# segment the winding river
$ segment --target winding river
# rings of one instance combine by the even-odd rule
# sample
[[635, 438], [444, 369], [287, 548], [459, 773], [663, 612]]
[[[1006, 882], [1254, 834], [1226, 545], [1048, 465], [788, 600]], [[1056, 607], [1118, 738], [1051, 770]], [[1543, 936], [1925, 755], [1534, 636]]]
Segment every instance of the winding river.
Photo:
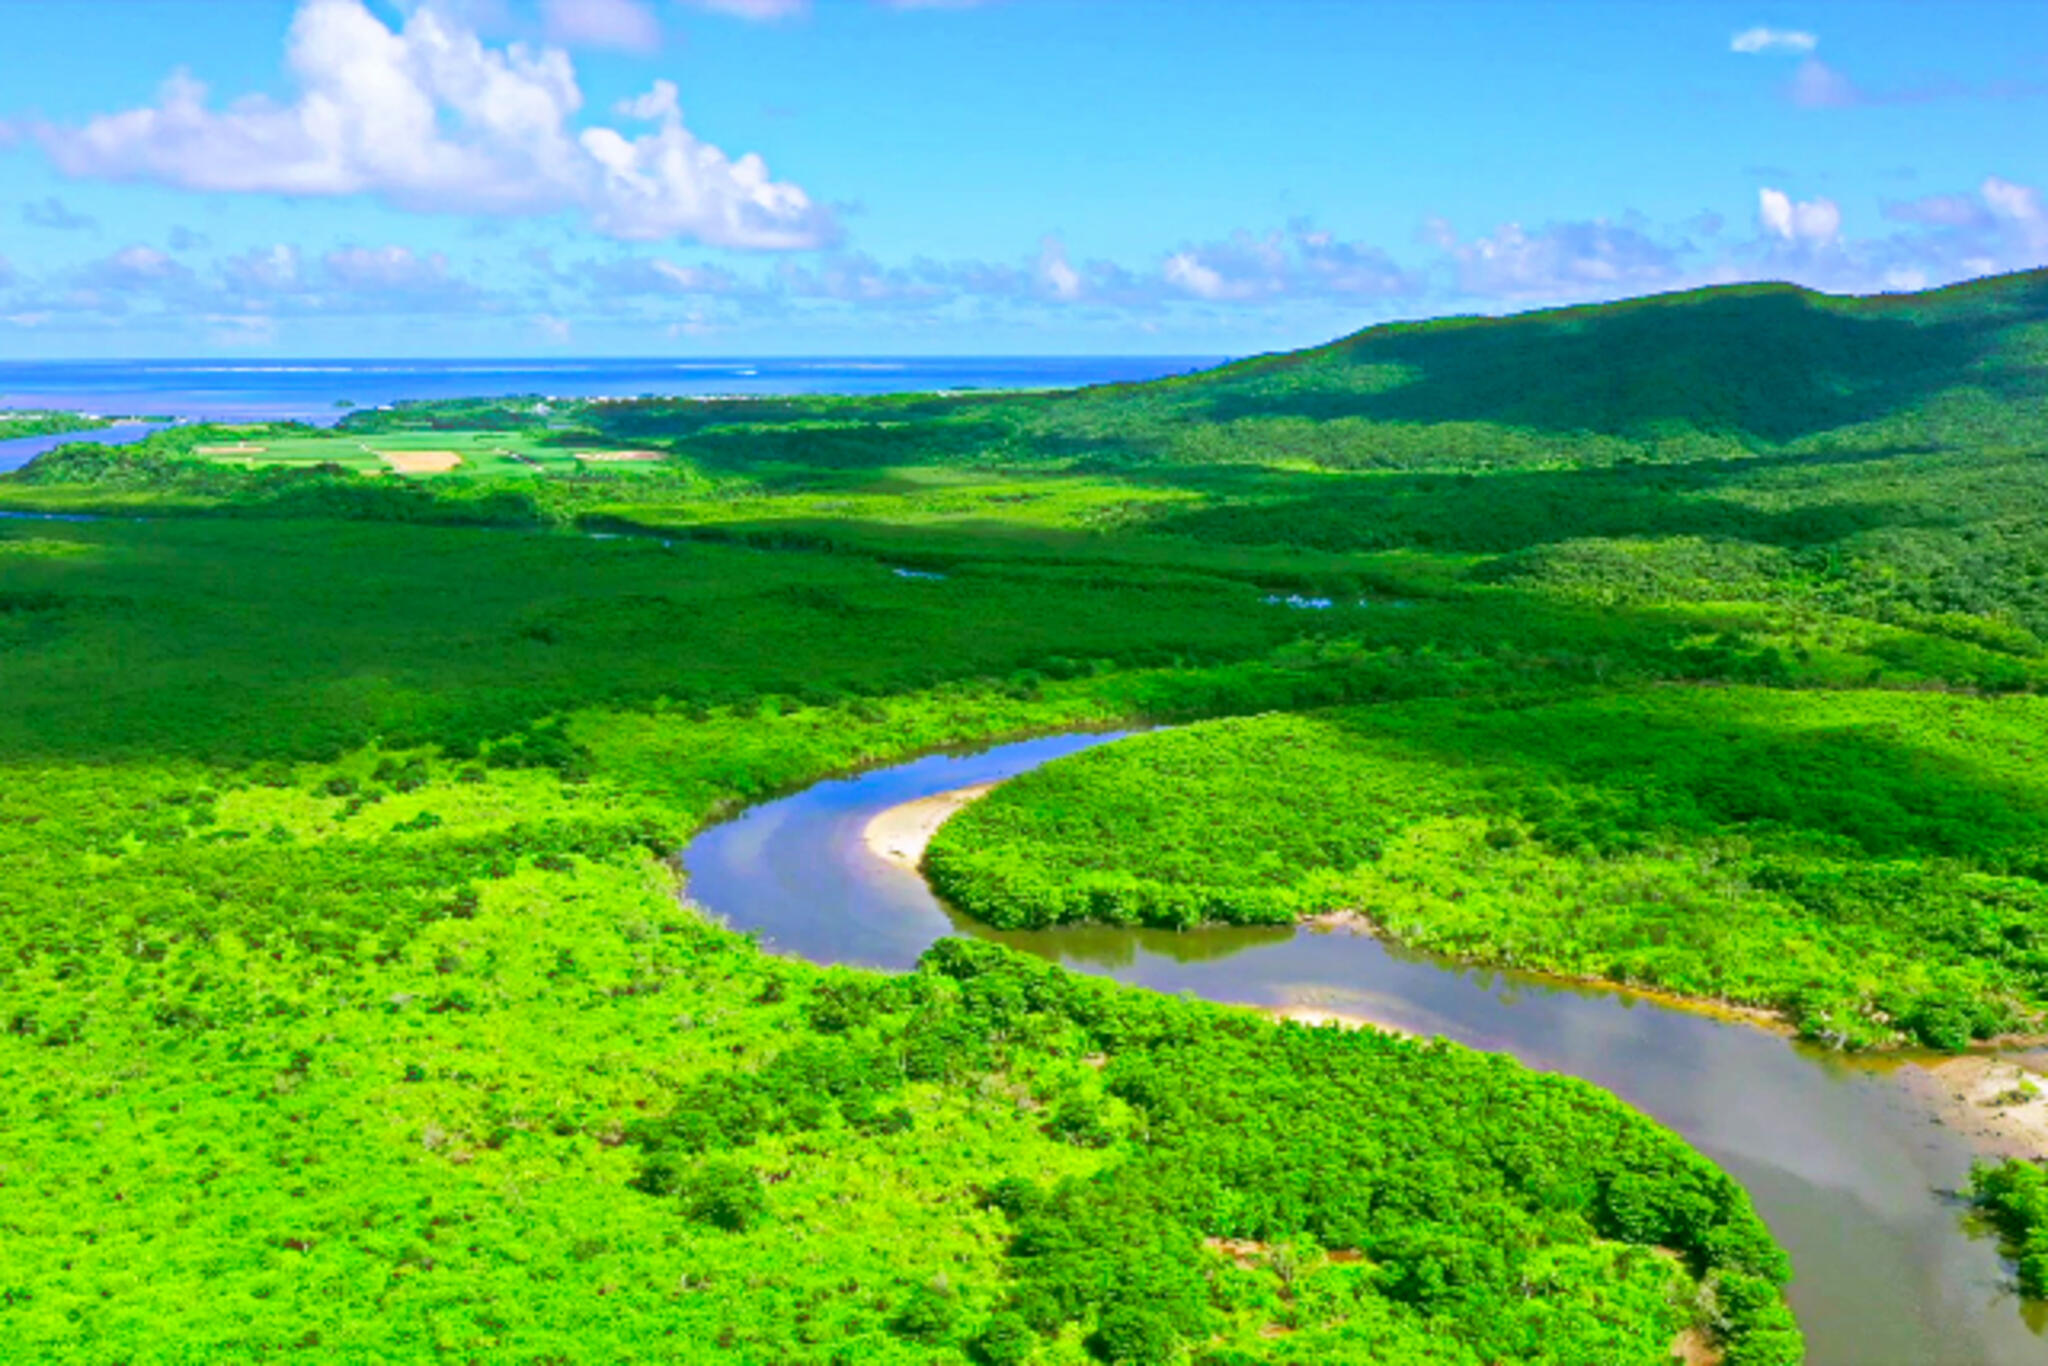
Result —
[[880, 858], [862, 836], [872, 817], [910, 801], [1005, 778], [1116, 736], [1070, 735], [1010, 744], [972, 755], [941, 755], [812, 787], [703, 832], [683, 854], [691, 898], [738, 929], [758, 932], [766, 948], [816, 961], [906, 970], [935, 938], [956, 933], [991, 938], [1074, 968], [1152, 989], [1256, 1006], [1322, 1008], [1514, 1055], [1531, 1066], [1587, 1078], [1669, 1125], [1743, 1182], [1796, 1265], [1791, 1297], [1817, 1366], [2038, 1366], [2048, 1359], [2047, 1322], [2017, 1300], [1992, 1240], [1965, 1232], [1966, 1212], [1955, 1194], [1973, 1157], [1968, 1138], [1928, 1105], [1928, 1076], [1912, 1065], [1860, 1063], [1796, 1046], [1769, 1031], [1601, 989], [1575, 987], [1403, 953], [1363, 934], [1289, 927], [1217, 928], [1185, 933], [1093, 927], [1031, 932], [995, 932], [945, 908], [916, 873]]

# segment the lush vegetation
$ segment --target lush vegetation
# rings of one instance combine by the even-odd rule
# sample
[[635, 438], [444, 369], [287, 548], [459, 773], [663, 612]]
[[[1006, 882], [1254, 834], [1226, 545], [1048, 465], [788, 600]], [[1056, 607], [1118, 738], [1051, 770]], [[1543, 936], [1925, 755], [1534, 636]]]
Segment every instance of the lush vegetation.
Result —
[[0, 410], [0, 440], [55, 435], [100, 429], [112, 424], [108, 419], [71, 412], [35, 410]]
[[2048, 1171], [2037, 1161], [2010, 1159], [1997, 1164], [1979, 1164], [1971, 1174], [1971, 1197], [1974, 1204], [1989, 1217], [2004, 1238], [2016, 1262], [2019, 1288], [2023, 1294], [2036, 1299], [2048, 1299]]
[[[1287, 658], [1300, 625], [1232, 579], [1066, 583], [1057, 620], [1042, 612], [1045, 578], [913, 580], [847, 557], [391, 523], [179, 520], [0, 524], [8, 607], [0, 844], [4, 1173], [14, 1208], [0, 1247], [7, 1340], [38, 1360], [244, 1359], [299, 1346], [357, 1356], [623, 1356], [672, 1339], [771, 1360], [1089, 1359], [1271, 1359], [1298, 1339], [1320, 1360], [1655, 1360], [1689, 1326], [1763, 1362], [1798, 1355], [1774, 1287], [1785, 1271], [1737, 1190], [1663, 1133], [1583, 1087], [1452, 1049], [1308, 1031], [1071, 981], [1058, 973], [956, 948], [904, 983], [781, 964], [677, 904], [660, 859], [711, 814], [824, 773], [938, 744], [1153, 712], [1280, 705], [1362, 660], [1303, 666]], [[1243, 1144], [1245, 1116], [1272, 1107], [1296, 1120], [1286, 1144]]]
[[[1685, 1331], [1750, 1364], [1795, 1361], [1780, 1259], [1737, 1189], [1675, 1139], [1584, 1086], [1444, 1046], [1301, 1028], [1109, 988], [963, 944], [894, 981], [777, 961], [678, 902], [666, 858], [695, 828], [751, 799], [927, 748], [1082, 725], [1199, 722], [1045, 774], [1046, 790], [1099, 772], [1120, 897], [1206, 896], [1166, 916], [1298, 912], [1318, 886], [1368, 887], [1388, 931], [1462, 952], [1773, 1002], [1849, 1042], [1903, 1032], [1945, 1043], [2025, 1020], [2039, 1005], [2038, 692], [2048, 672], [2039, 277], [1879, 303], [1752, 289], [1505, 320], [1395, 328], [1190, 379], [1061, 395], [550, 404], [502, 399], [352, 412], [335, 428], [181, 426], [127, 448], [65, 447], [0, 486], [5, 508], [105, 520], [0, 520], [0, 1248], [0, 1335], [23, 1359], [84, 1362], [262, 1358], [612, 1360], [1660, 1362]], [[1157, 774], [1162, 786], [1230, 803], [1225, 820], [1118, 805], [1118, 775], [1213, 745], [1228, 772]], [[976, 815], [997, 850], [1001, 813], [1041, 820], [1023, 784]]]
[[2048, 708], [2032, 697], [1991, 700], [1913, 693], [1798, 694], [1749, 688], [1657, 687], [1506, 700], [1421, 702], [1207, 723], [1069, 757], [1013, 781], [942, 828], [927, 858], [936, 885], [967, 910], [1000, 926], [1087, 919], [1183, 926], [1205, 921], [1270, 922], [1354, 910], [1396, 939], [1485, 961], [1779, 1008], [1815, 1037], [1857, 1045], [1905, 1035], [1942, 1048], [2037, 1024], [2048, 997], [2048, 887]]

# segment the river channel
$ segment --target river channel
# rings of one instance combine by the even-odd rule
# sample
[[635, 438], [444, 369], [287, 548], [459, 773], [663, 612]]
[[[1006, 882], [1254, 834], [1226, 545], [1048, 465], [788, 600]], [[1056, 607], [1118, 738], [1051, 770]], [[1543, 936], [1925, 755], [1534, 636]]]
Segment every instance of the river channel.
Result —
[[161, 423], [121, 422], [109, 427], [51, 435], [20, 437], [0, 441], [0, 473], [12, 472], [25, 466], [41, 455], [62, 445], [78, 443], [110, 445], [124, 445], [139, 441], [166, 425]]
[[1790, 1294], [1815, 1366], [2032, 1366], [2048, 1360], [2039, 1314], [2024, 1312], [1992, 1240], [1965, 1232], [1966, 1212], [1954, 1192], [1965, 1180], [1973, 1151], [1957, 1129], [1941, 1124], [1898, 1066], [1863, 1063], [1797, 1046], [1777, 1034], [1608, 990], [1573, 987], [1402, 952], [1360, 933], [1287, 927], [1219, 928], [1182, 932], [1083, 927], [1033, 932], [995, 932], [945, 907], [917, 874], [879, 858], [862, 836], [873, 816], [909, 801], [1011, 776], [1114, 736], [1070, 735], [1010, 744], [972, 755], [941, 755], [816, 786], [704, 831], [684, 853], [690, 898], [737, 929], [756, 931], [767, 949], [816, 961], [904, 971], [935, 938], [957, 933], [994, 939], [1075, 969], [1156, 990], [1263, 1007], [1314, 1006], [1513, 1055], [1530, 1066], [1589, 1079], [1670, 1126], [1741, 1181], [1796, 1265]]

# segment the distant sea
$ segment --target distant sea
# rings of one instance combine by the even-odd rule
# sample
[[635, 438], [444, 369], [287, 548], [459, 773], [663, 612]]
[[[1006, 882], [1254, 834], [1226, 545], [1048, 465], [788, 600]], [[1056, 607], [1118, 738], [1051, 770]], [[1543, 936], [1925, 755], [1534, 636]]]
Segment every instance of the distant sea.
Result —
[[49, 408], [113, 415], [160, 415], [186, 419], [335, 421], [352, 406], [369, 407], [405, 400], [535, 394], [560, 397], [751, 396], [1059, 388], [1164, 377], [1221, 363], [1222, 357], [1060, 357], [701, 360], [654, 359], [247, 361], [0, 362], [0, 409]]

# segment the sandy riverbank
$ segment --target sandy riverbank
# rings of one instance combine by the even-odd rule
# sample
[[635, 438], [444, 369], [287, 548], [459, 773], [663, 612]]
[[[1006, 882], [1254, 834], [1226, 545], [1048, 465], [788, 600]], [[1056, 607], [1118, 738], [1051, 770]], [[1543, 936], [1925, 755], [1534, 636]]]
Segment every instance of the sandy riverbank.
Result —
[[1954, 1057], [1910, 1062], [1900, 1067], [1897, 1079], [1944, 1124], [1961, 1136], [1971, 1147], [1992, 1157], [2048, 1157], [2048, 1079], [2037, 1056], [2021, 1061], [1998, 1055], [1967, 1054]]
[[[2037, 1055], [2022, 1063], [2009, 1056], [1968, 1054], [1951, 1058], [1900, 1060], [1892, 1074], [1925, 1112], [1960, 1135], [1978, 1152], [1994, 1156], [2048, 1156], [2048, 1061]], [[865, 844], [878, 858], [910, 871], [919, 871], [930, 841], [950, 817], [1000, 784], [989, 782], [943, 792], [892, 807], [873, 816], [862, 831]], [[1416, 1037], [1422, 1032], [1390, 1022], [1370, 998], [1340, 989], [1309, 987], [1292, 992], [1280, 1005], [1253, 1008], [1268, 1016], [1308, 1024], [1370, 1029]], [[1793, 1032], [1776, 1012], [1597, 981], [1528, 974], [1540, 980], [1614, 990], [1672, 1008], [1714, 1017], [1787, 1036]], [[1334, 911], [1302, 922], [1314, 932], [1376, 935], [1376, 925], [1356, 911]], [[1881, 1053], [1867, 1059], [1884, 1070]], [[2028, 1097], [2021, 1083], [2033, 1086], [2038, 1094]]]
[[962, 808], [985, 795], [999, 784], [990, 782], [957, 789], [922, 798], [884, 810], [870, 819], [863, 831], [864, 842], [873, 853], [885, 861], [913, 871], [920, 868], [927, 847], [939, 828]]

